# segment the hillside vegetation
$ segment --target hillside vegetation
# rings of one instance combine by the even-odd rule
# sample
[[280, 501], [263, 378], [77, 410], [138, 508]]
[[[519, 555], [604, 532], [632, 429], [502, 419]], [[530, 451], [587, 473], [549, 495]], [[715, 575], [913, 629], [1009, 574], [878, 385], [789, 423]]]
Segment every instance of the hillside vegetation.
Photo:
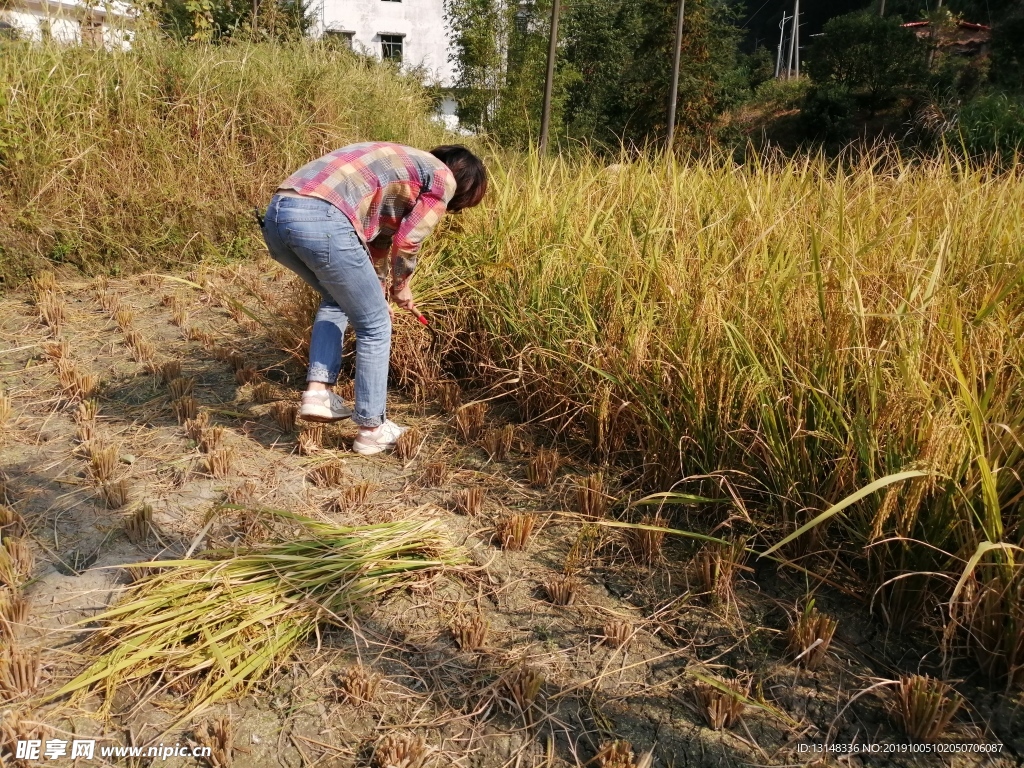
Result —
[[427, 145], [440, 139], [441, 129], [429, 119], [429, 99], [418, 82], [344, 52], [307, 44], [180, 45], [166, 41], [139, 41], [133, 51], [117, 52], [11, 43], [0, 44], [0, 172], [5, 180], [0, 193], [0, 274], [9, 283], [19, 282], [37, 269], [42, 260], [71, 263], [89, 272], [163, 268], [201, 258], [247, 255], [260, 240], [250, 212], [253, 205], [264, 204], [277, 182], [311, 158], [358, 139], [400, 140]]

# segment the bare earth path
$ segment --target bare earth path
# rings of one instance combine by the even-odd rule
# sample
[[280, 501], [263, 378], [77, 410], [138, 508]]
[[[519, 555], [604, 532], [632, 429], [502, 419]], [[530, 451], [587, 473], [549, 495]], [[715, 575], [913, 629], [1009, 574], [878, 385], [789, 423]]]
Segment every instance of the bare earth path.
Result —
[[[9, 394], [13, 410], [0, 429], [0, 462], [9, 512], [2, 535], [23, 537], [35, 558], [19, 589], [31, 606], [24, 626], [9, 626], [4, 645], [40, 651], [40, 681], [35, 694], [4, 688], [3, 755], [9, 765], [14, 740], [45, 732], [43, 738], [89, 737], [105, 745], [193, 744], [209, 722], [227, 718], [236, 766], [366, 766], [387, 734], [419, 736], [432, 755], [422, 765], [478, 767], [631, 766], [594, 755], [611, 740], [629, 740], [639, 765], [649, 749], [652, 766], [794, 764], [841, 759], [809, 753], [807, 745], [850, 742], [904, 743], [878, 695], [849, 700], [899, 664], [914, 669], [914, 649], [858, 618], [843, 619], [847, 598], [822, 595], [818, 604], [840, 616], [840, 628], [823, 668], [809, 673], [790, 664], [783, 636], [793, 602], [762, 594], [753, 580], [741, 583], [734, 601], [712, 601], [691, 590], [693, 545], [669, 542], [648, 566], [629, 537], [595, 529], [577, 516], [576, 486], [593, 468], [567, 463], [549, 487], [531, 487], [524, 468], [544, 439], [496, 402], [488, 404], [488, 423], [513, 425], [508, 455], [491, 458], [478, 437], [463, 440], [454, 417], [431, 402], [392, 398], [394, 420], [418, 427], [425, 439], [414, 455], [362, 458], [350, 451], [353, 425], [332, 425], [320, 434], [287, 424], [301, 388], [302, 369], [280, 344], [231, 301], [262, 311], [287, 289], [279, 273], [265, 265], [210, 270], [189, 276], [206, 291], [173, 279], [151, 278], [70, 284], [0, 298], [0, 390]], [[280, 509], [350, 525], [424, 516], [441, 520], [448, 539], [466, 552], [472, 565], [461, 574], [430, 577], [391, 594], [371, 612], [330, 627], [254, 691], [203, 713], [190, 727], [164, 734], [188, 686], [142, 701], [142, 692], [120, 692], [101, 715], [99, 698], [34, 707], [33, 696], [56, 688], [83, 664], [74, 647], [84, 630], [72, 625], [109, 605], [131, 577], [120, 565], [289, 534], [225, 503], [252, 509]], [[979, 706], [952, 725], [958, 741], [988, 743], [1001, 739], [1021, 755], [1021, 711], [1010, 699], [982, 693]], [[693, 692], [695, 669], [752, 682], [742, 718], [723, 731], [710, 730]], [[496, 533], [515, 514], [532, 515], [537, 527], [522, 552], [500, 547]], [[212, 452], [181, 421], [190, 414], [223, 429]], [[855, 764], [940, 764], [940, 757], [887, 756], [840, 758]], [[529, 673], [540, 684], [528, 714], [512, 692], [516, 676]], [[76, 764], [196, 765], [194, 758], [100, 760]], [[777, 594], [799, 596], [802, 583], [766, 573]], [[554, 605], [550, 592], [570, 572], [571, 605]], [[94, 458], [101, 447], [112, 449], [113, 466], [98, 478]], [[482, 492], [481, 509], [468, 511], [456, 501], [472, 488]], [[95, 376], [96, 417], [78, 406]], [[130, 529], [147, 507], [154, 526], [148, 536]], [[957, 764], [981, 764], [985, 755], [959, 755]], [[988, 764], [1013, 765], [1009, 749]], [[71, 765], [64, 758], [19, 764]], [[483, 628], [478, 648], [464, 633]], [[352, 694], [366, 678], [366, 702]]]

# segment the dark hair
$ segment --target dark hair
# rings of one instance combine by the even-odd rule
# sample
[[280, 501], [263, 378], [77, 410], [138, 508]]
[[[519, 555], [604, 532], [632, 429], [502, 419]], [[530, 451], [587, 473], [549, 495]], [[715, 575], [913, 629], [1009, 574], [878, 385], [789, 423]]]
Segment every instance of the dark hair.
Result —
[[433, 148], [430, 153], [442, 162], [452, 171], [456, 181], [456, 193], [446, 206], [449, 211], [455, 212], [478, 205], [487, 191], [488, 183], [486, 168], [481, 160], [463, 145], [445, 145]]

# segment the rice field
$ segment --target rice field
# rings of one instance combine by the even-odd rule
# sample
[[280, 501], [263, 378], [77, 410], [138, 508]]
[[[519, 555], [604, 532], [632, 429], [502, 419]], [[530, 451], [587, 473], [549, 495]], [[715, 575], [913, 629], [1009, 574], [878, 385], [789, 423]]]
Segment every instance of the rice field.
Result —
[[[441, 139], [422, 90], [384, 70], [310, 46], [147, 47], [128, 54], [10, 46], [1, 51], [0, 162], [13, 181], [0, 195], [0, 267], [9, 288], [0, 300], [0, 759], [19, 765], [16, 742], [74, 735], [121, 747], [178, 743], [207, 747], [206, 766], [641, 768], [811, 764], [828, 744], [970, 744], [956, 765], [1013, 766], [1024, 754], [1024, 628], [1020, 467], [1024, 183], [1019, 172], [884, 154], [731, 162], [715, 158], [543, 158], [486, 150], [493, 183], [485, 205], [446, 220], [423, 254], [414, 289], [430, 327], [401, 318], [395, 332], [389, 412], [410, 430], [392, 455], [364, 458], [351, 452], [352, 425], [308, 425], [296, 417], [314, 296], [264, 257], [249, 211], [298, 160], [357, 138], [396, 139], [425, 146]], [[863, 762], [936, 766], [945, 758], [916, 750]]]

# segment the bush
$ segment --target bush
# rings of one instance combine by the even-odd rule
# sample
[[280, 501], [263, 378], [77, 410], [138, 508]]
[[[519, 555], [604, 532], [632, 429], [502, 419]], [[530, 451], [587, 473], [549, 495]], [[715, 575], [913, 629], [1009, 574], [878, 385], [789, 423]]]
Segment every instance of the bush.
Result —
[[184, 45], [145, 39], [126, 52], [15, 43], [0, 45], [0, 172], [5, 182], [0, 192], [0, 276], [8, 285], [23, 279], [46, 260], [70, 263], [88, 272], [157, 269], [202, 258], [243, 255], [262, 245], [250, 209], [265, 203], [278, 182], [307, 161], [354, 140], [396, 140], [424, 146], [443, 141], [443, 130], [429, 119], [430, 97], [418, 81], [398, 75], [395, 68], [311, 43], [289, 44]]
[[925, 63], [925, 48], [910, 29], [903, 28], [898, 21], [868, 12], [856, 12], [833, 18], [825, 25], [822, 36], [812, 45], [808, 59], [808, 68], [813, 82], [817, 85], [839, 86], [862, 100], [866, 106], [874, 110], [887, 105], [904, 94], [921, 79]]
[[1008, 161], [1024, 150], [1024, 101], [1000, 93], [980, 97], [964, 105], [959, 114], [959, 137], [968, 155], [984, 157], [993, 156]]
[[837, 142], [849, 138], [852, 131], [852, 121], [855, 111], [855, 101], [849, 90], [840, 85], [827, 84], [811, 88], [806, 94], [800, 116], [801, 127], [805, 135], [825, 142]]

